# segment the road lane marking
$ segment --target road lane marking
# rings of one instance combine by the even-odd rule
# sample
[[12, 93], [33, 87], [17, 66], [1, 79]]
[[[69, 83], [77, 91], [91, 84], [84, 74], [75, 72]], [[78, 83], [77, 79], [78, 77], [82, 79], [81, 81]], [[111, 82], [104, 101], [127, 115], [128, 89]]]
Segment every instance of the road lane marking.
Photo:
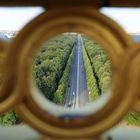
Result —
[[79, 39], [80, 35], [78, 35], [77, 40], [77, 48], [78, 56], [77, 60], [78, 58], [77, 62], [78, 60], [77, 67], [77, 88], [76, 92], [77, 90], [76, 95], [76, 108], [79, 108], [79, 69], [80, 65], [79, 67], [80, 63], [79, 54], [80, 50], [79, 52], [80, 44]]

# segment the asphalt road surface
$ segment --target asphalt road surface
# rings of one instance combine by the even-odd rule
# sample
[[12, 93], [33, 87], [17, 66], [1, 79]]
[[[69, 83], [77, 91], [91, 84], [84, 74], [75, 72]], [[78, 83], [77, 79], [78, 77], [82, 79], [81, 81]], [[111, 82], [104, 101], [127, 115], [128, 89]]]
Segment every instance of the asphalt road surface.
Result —
[[86, 77], [86, 73], [84, 63], [82, 52], [81, 37], [79, 34], [77, 37], [77, 43], [75, 52], [73, 60], [72, 65], [71, 71], [69, 76], [68, 87], [65, 94], [65, 99], [64, 106], [70, 108], [78, 108], [84, 106], [88, 103], [88, 93]]

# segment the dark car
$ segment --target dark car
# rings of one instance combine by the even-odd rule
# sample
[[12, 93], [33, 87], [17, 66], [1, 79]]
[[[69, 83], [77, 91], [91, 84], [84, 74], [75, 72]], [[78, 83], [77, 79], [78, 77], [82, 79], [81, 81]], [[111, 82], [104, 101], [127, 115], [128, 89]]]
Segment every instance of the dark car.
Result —
[[70, 103], [68, 103], [67, 107], [71, 107], [73, 105]]

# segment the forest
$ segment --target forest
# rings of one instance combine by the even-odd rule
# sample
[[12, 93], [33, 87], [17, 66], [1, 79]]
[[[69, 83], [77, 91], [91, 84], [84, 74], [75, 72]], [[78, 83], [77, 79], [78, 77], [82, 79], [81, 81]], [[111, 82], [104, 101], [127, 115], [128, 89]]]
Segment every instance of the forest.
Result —
[[[69, 70], [67, 70], [67, 74], [66, 72], [64, 72], [69, 60], [69, 56], [70, 57], [76, 42], [76, 36], [73, 36], [63, 35], [55, 38], [46, 43], [42, 46], [40, 51], [35, 60], [33, 66], [33, 77], [35, 81], [37, 86], [45, 96], [48, 100], [59, 102], [56, 100], [59, 100], [57, 94], [54, 93], [56, 92], [60, 92], [65, 85], [64, 85], [63, 81], [67, 81], [67, 75], [69, 74]], [[57, 91], [57, 89], [59, 85], [59, 89]], [[60, 78], [63, 76], [63, 79]], [[65, 73], [65, 76], [62, 75], [64, 75]], [[56, 95], [57, 97], [54, 96]]]

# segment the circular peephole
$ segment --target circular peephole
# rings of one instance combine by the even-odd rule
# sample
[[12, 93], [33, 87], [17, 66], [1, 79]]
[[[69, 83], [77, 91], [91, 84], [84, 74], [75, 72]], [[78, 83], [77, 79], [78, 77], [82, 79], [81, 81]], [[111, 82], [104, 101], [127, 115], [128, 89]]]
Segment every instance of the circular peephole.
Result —
[[107, 101], [110, 96], [111, 81], [112, 77], [111, 62], [106, 52], [99, 43], [87, 36], [83, 34], [73, 33], [63, 33], [42, 43], [40, 48], [36, 55], [35, 55], [32, 67], [32, 77], [34, 85], [32, 88], [33, 91], [32, 94], [36, 101], [46, 112], [59, 118], [80, 118], [94, 113], [98, 110], [102, 108]]
[[[18, 58], [14, 58], [14, 62], [18, 63], [17, 75], [18, 75], [16, 90], [21, 95], [24, 97], [22, 104], [18, 105], [17, 109], [19, 113], [23, 118], [23, 120], [27, 122], [42, 133], [45, 134], [56, 137], [75, 138], [98, 135], [114, 125], [118, 122], [128, 110], [135, 96], [130, 93], [132, 92], [126, 92], [128, 81], [128, 74], [124, 69], [126, 68], [123, 64], [121, 68], [119, 58], [127, 48], [130, 48], [133, 44], [130, 38], [117, 24], [107, 17], [97, 11], [89, 8], [82, 9], [84, 8], [72, 9], [66, 8], [52, 9], [42, 14], [28, 24], [18, 35], [12, 45], [12, 50], [18, 53]], [[35, 51], [40, 48], [39, 52]], [[18, 47], [19, 43], [22, 46]], [[111, 71], [111, 69], [113, 72], [113, 76]]]

